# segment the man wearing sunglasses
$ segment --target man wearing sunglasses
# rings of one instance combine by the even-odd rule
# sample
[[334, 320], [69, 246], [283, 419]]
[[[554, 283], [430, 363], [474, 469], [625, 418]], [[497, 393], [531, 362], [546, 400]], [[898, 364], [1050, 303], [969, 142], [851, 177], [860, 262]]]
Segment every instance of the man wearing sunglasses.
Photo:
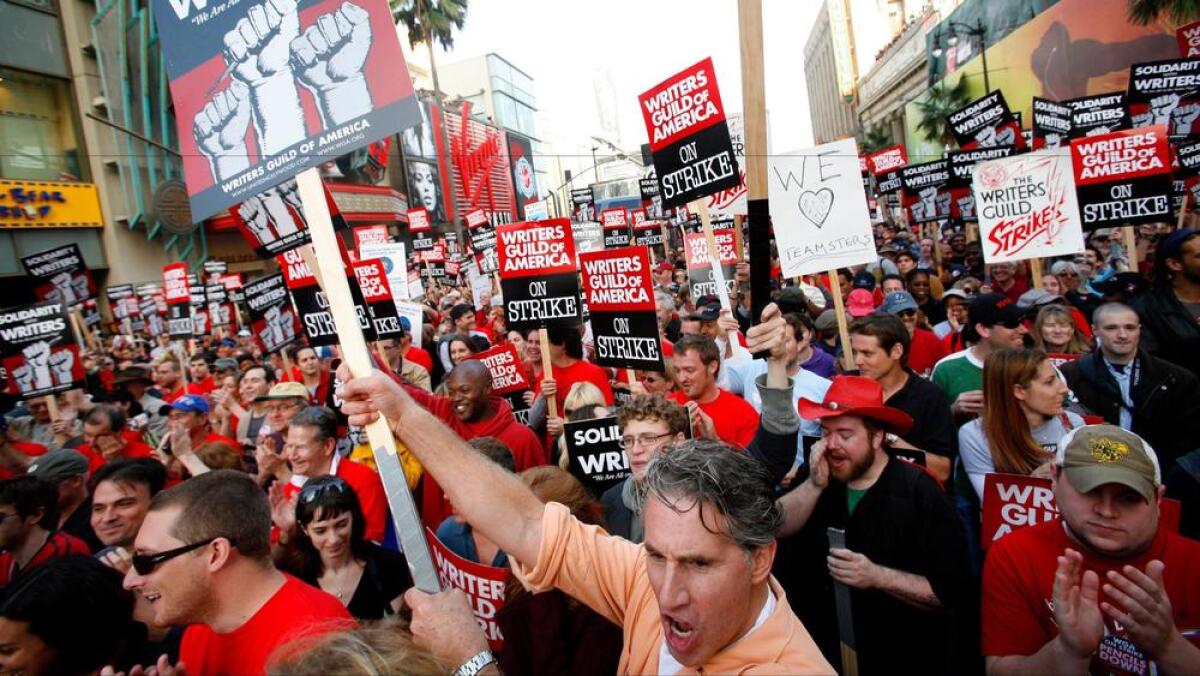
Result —
[[179, 654], [189, 673], [264, 673], [266, 660], [279, 646], [294, 640], [349, 628], [354, 623], [346, 609], [335, 597], [276, 570], [269, 557], [271, 518], [267, 496], [247, 474], [233, 470], [217, 470], [192, 478], [155, 496], [134, 541], [134, 554], [123, 586], [141, 596], [149, 604], [154, 626], [186, 626]]
[[941, 359], [934, 367], [931, 380], [946, 393], [957, 422], [961, 424], [981, 414], [983, 406], [982, 380], [984, 362], [993, 352], [1004, 349], [1017, 349], [1022, 348], [1027, 331], [1022, 323], [1025, 311], [1001, 294], [990, 293], [976, 296], [968, 306], [968, 321], [964, 331], [966, 340], [973, 343], [970, 347]]

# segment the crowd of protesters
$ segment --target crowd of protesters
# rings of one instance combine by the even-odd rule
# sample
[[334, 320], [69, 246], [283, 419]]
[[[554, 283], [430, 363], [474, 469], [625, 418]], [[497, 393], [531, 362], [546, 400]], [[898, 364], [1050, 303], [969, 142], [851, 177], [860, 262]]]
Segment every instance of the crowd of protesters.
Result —
[[[620, 372], [596, 365], [585, 326], [509, 332], [502, 298], [446, 282], [426, 287], [423, 331], [379, 342], [374, 375], [352, 378], [334, 348], [298, 345], [267, 355], [248, 329], [183, 342], [107, 336], [104, 351], [87, 353], [88, 387], [46, 399], [6, 400], [0, 423], [0, 671], [7, 673], [221, 674], [550, 673], [1200, 673], [1200, 334], [1200, 230], [1142, 227], [1137, 251], [1123, 251], [1113, 230], [1089, 233], [1086, 253], [1034, 265], [984, 264], [978, 244], [957, 230], [936, 241], [885, 225], [876, 227], [879, 262], [826, 277], [781, 281], [775, 262], [770, 303], [752, 318], [748, 264], [738, 264], [727, 311], [717, 296], [692, 297], [678, 247], [660, 248], [653, 281], [665, 371]], [[382, 416], [393, 432], [423, 526], [463, 560], [510, 570], [498, 618], [504, 647], [493, 651], [463, 592], [416, 590], [364, 428]], [[614, 416], [630, 474], [605, 492], [591, 492], [568, 460], [563, 439], [566, 422]], [[1044, 477], [1054, 504], [1026, 526], [985, 544], [981, 521], [989, 474]], [[470, 356], [502, 343], [515, 345], [532, 390], [516, 397], [494, 394], [488, 367]]]

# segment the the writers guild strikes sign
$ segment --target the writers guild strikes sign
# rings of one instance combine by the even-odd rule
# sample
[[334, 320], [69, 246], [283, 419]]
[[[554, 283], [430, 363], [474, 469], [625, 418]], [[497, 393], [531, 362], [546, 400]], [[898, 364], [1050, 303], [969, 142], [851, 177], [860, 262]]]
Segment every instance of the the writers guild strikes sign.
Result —
[[[339, 344], [339, 339], [327, 298], [313, 273], [298, 251], [292, 250], [280, 255], [277, 260], [283, 274], [302, 328], [312, 347]], [[347, 272], [348, 284], [354, 302], [359, 324], [365, 340], [371, 341], [376, 339], [374, 327], [370, 320], [370, 315], [352, 270]]]
[[353, 264], [353, 270], [368, 311], [374, 331], [378, 339], [399, 339], [403, 334], [392, 290], [390, 286], [384, 262], [379, 259], [369, 259], [359, 261]]
[[966, 150], [1004, 145], [1015, 145], [1018, 150], [1025, 150], [1025, 142], [1022, 136], [1020, 126], [1011, 112], [1001, 92], [994, 91], [970, 103], [948, 116], [948, 122], [960, 148]]
[[228, 211], [236, 221], [244, 239], [259, 257], [268, 258], [305, 244], [311, 241], [299, 196], [295, 178], [290, 178], [277, 186], [271, 187], [256, 195], [251, 195]]
[[580, 321], [580, 291], [575, 259], [575, 249], [570, 223], [566, 218], [501, 225], [496, 229], [500, 280], [509, 330], [525, 330], [554, 323], [577, 325]]
[[1157, 125], [1072, 140], [1070, 146], [1079, 206], [1081, 210], [1083, 229], [1088, 230], [1103, 226], [1162, 222], [1172, 220], [1171, 197], [1173, 188], [1166, 126]]
[[639, 96], [639, 102], [649, 138], [663, 206], [668, 207], [682, 206], [688, 202], [726, 189], [735, 189], [741, 185], [741, 178], [724, 112], [711, 58], [707, 58], [673, 76]]
[[1122, 91], [1076, 98], [1062, 102], [1071, 109], [1069, 137], [1072, 139], [1095, 135], [1130, 128], [1130, 121], [1126, 105], [1126, 95]]
[[770, 208], [783, 276], [794, 277], [877, 260], [865, 193], [862, 189], [857, 147], [851, 138], [784, 155], [770, 158], [767, 174]]
[[189, 284], [187, 263], [179, 262], [163, 266], [164, 290], [164, 297], [167, 307], [167, 333], [171, 339], [189, 339], [193, 337], [193, 325], [191, 313], [192, 293]]
[[35, 296], [40, 300], [50, 300], [63, 301], [69, 306], [78, 304], [96, 296], [96, 285], [87, 268], [81, 251], [77, 244], [72, 243], [23, 257], [21, 261], [27, 275], [37, 279], [41, 282], [35, 290]]
[[1033, 116], [1032, 129], [1033, 150], [1038, 150], [1046, 148], [1059, 148], [1069, 140], [1071, 129], [1071, 108], [1064, 104], [1033, 96], [1032, 103]]
[[1200, 117], [1200, 59], [1179, 59], [1135, 64], [1130, 69], [1128, 93], [1128, 104], [1132, 127], [1164, 125], [1172, 138], [1184, 138], [1200, 132], [1200, 126], [1197, 122]]
[[931, 222], [951, 218], [953, 197], [950, 191], [950, 173], [948, 159], [929, 162], [906, 166], [900, 170], [902, 188], [901, 203], [905, 210], [908, 222], [913, 224]]
[[252, 332], [265, 352], [277, 351], [297, 338], [296, 316], [291, 306], [283, 275], [280, 273], [256, 280], [246, 285], [245, 294], [250, 316]]
[[1061, 150], [1050, 149], [981, 163], [974, 167], [973, 180], [975, 201], [985, 262], [993, 263], [1072, 254], [1083, 251], [1084, 247], [1080, 217], [1070, 161]]
[[30, 398], [83, 387], [86, 373], [71, 326], [66, 302], [60, 300], [43, 302], [0, 310], [0, 359], [7, 377], [7, 393], [19, 398]]
[[530, 389], [528, 381], [525, 376], [521, 359], [515, 346], [511, 344], [504, 344], [495, 346], [485, 351], [466, 357], [483, 362], [488, 369], [492, 379], [492, 390], [494, 394], [503, 396], [516, 392], [522, 392]]
[[950, 151], [947, 156], [950, 172], [948, 186], [951, 197], [951, 218], [958, 223], [977, 220], [976, 202], [971, 190], [973, 169], [978, 163], [1010, 156], [1014, 150], [1014, 146], [1009, 145], [956, 151]]
[[601, 214], [601, 222], [604, 234], [604, 246], [607, 250], [629, 246], [631, 238], [629, 216], [627, 210], [623, 208], [605, 209]]
[[410, 78], [394, 76], [407, 68], [388, 5], [382, 0], [322, 0], [302, 5], [295, 0], [248, 1], [205, 7], [205, 2], [154, 1], [152, 9], [165, 55], [192, 215], [197, 222], [278, 184], [305, 169], [318, 166], [380, 138], [389, 136], [421, 122]]
[[596, 419], [564, 423], [564, 429], [570, 470], [594, 495], [599, 496], [610, 487], [624, 480], [630, 473], [629, 463], [625, 452], [620, 446], [620, 430], [615, 416]]
[[1186, 58], [1191, 58], [1200, 57], [1200, 20], [1180, 27], [1176, 29], [1176, 35], [1181, 57]]
[[[871, 154], [867, 156], [868, 171], [878, 179], [884, 174], [901, 168], [907, 164], [906, 148], [902, 145], [895, 145]], [[884, 192], [881, 188], [880, 192]]]
[[1034, 525], [1057, 518], [1058, 514], [1050, 479], [1029, 476], [990, 473], [985, 476], [982, 509], [981, 545], [986, 550], [997, 540], [1017, 529]]
[[737, 261], [741, 260], [737, 247], [735, 230], [720, 230], [713, 233], [723, 276], [725, 280], [725, 289], [718, 290], [718, 283], [714, 276], [709, 260], [709, 253], [703, 232], [686, 234], [684, 238], [684, 250], [690, 290], [693, 301], [698, 301], [705, 296], [732, 292]]
[[648, 251], [643, 247], [630, 247], [606, 251], [581, 254], [579, 259], [585, 302], [587, 306], [596, 352], [595, 363], [609, 367], [660, 371], [664, 370], [662, 350], [657, 325]]
[[426, 232], [432, 229], [431, 221], [428, 209], [421, 207], [407, 210], [408, 226], [409, 232], [413, 234]]
[[489, 644], [490, 650], [502, 651], [504, 641], [498, 622], [498, 613], [504, 606], [509, 569], [490, 566], [469, 561], [457, 555], [440, 541], [432, 530], [426, 528], [426, 535], [435, 566], [443, 589], [457, 588], [466, 594], [473, 613]]

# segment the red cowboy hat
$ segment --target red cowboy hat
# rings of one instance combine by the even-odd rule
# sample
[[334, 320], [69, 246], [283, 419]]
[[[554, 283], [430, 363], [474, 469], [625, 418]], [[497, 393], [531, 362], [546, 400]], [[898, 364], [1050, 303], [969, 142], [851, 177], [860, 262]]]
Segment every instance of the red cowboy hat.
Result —
[[908, 433], [914, 425], [913, 419], [906, 413], [898, 409], [884, 405], [883, 388], [877, 381], [861, 376], [840, 375], [835, 377], [825, 395], [823, 402], [818, 403], [803, 397], [798, 401], [798, 411], [803, 418], [811, 420], [849, 415], [869, 419], [881, 425], [891, 432], [902, 435]]

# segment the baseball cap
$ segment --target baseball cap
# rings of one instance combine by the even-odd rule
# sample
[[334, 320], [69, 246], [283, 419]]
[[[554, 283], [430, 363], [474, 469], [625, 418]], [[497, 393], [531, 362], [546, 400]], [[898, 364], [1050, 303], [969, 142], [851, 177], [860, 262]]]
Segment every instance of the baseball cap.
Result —
[[979, 294], [968, 304], [968, 323], [972, 326], [979, 324], [987, 326], [1004, 325], [1009, 328], [1016, 328], [1024, 317], [1024, 311], [1011, 300], [1002, 294], [996, 293]]
[[1109, 423], [1077, 427], [1068, 432], [1059, 443], [1055, 464], [1062, 468], [1073, 487], [1084, 494], [1104, 484], [1114, 483], [1126, 486], [1137, 492], [1150, 503], [1157, 498], [1157, 489], [1161, 484], [1161, 472], [1154, 450], [1137, 435]]
[[171, 403], [169, 407], [174, 410], [196, 413], [207, 414], [210, 410], [208, 403], [202, 396], [189, 394], [181, 396]]
[[819, 331], [827, 331], [837, 327], [837, 319], [836, 310], [832, 309], [828, 309], [821, 312], [814, 322], [814, 328]]
[[223, 338], [218, 340], [216, 344], [223, 346], [235, 347], [238, 344], [233, 339], [227, 338]]
[[456, 321], [466, 315], [474, 313], [474, 308], [470, 305], [464, 303], [460, 303], [451, 308], [449, 315], [452, 320]]
[[255, 402], [270, 400], [295, 398], [299, 398], [307, 401], [309, 397], [309, 393], [307, 388], [303, 383], [292, 381], [278, 383], [272, 386], [266, 395], [262, 395], [255, 398]]
[[217, 371], [233, 370], [235, 371], [239, 369], [237, 359], [227, 357], [215, 360], [214, 366]]
[[675, 268], [669, 261], [664, 260], [664, 261], [659, 262], [655, 269], [656, 272], [668, 271], [673, 272]]
[[969, 296], [963, 289], [952, 288], [944, 291], [941, 298], [941, 302], [945, 304], [948, 298], [958, 298], [962, 300], [968, 300]]
[[1021, 295], [1017, 301], [1017, 306], [1023, 308], [1039, 308], [1048, 304], [1066, 302], [1062, 295], [1052, 294], [1044, 289], [1036, 288], [1032, 288]]
[[27, 473], [50, 483], [56, 483], [71, 477], [87, 474], [89, 464], [87, 458], [77, 451], [70, 449], [56, 449], [35, 458], [28, 468]]
[[243, 329], [239, 330], [237, 335], [240, 337], [247, 337], [251, 336], [251, 332], [247, 329]]
[[871, 314], [874, 310], [874, 300], [871, 292], [864, 288], [856, 288], [847, 296], [847, 310], [852, 317], [861, 317]]
[[855, 274], [853, 278], [853, 282], [852, 286], [856, 289], [874, 290], [876, 283], [874, 275], [866, 270], [864, 270]]
[[886, 313], [897, 314], [902, 311], [919, 309], [913, 296], [908, 291], [897, 291], [888, 294], [879, 309], [882, 312]]

